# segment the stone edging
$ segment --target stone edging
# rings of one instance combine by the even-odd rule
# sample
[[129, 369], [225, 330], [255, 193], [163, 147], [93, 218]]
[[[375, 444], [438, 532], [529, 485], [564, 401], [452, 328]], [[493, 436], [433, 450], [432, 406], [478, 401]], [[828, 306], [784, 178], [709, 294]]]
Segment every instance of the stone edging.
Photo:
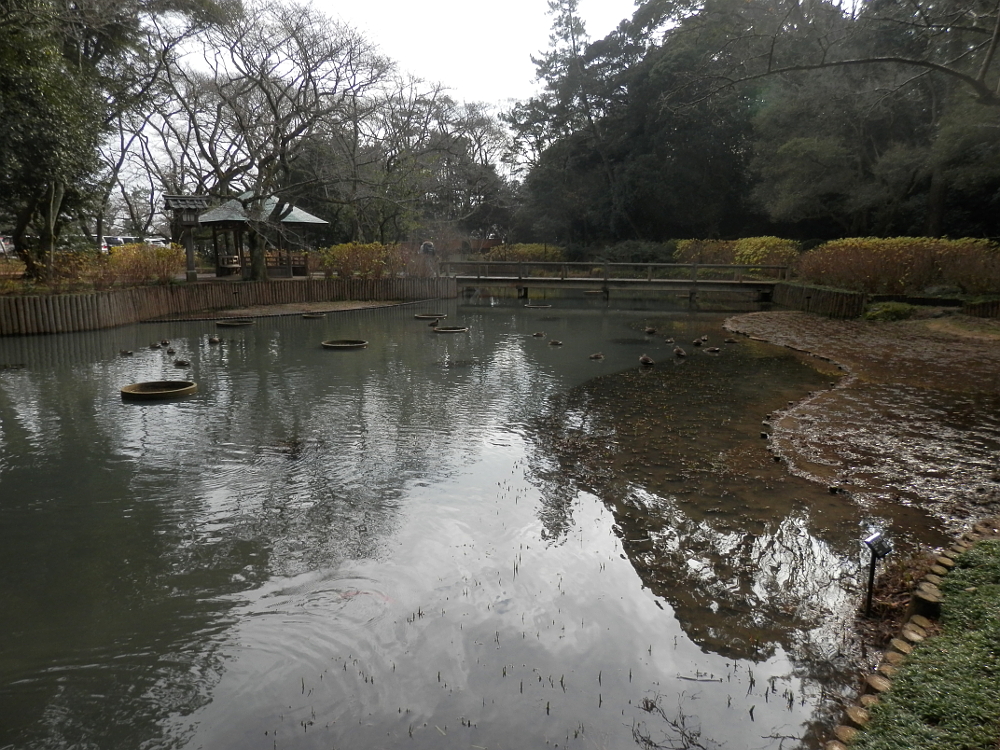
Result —
[[942, 596], [939, 586], [943, 579], [955, 566], [957, 558], [981, 540], [1000, 537], [1000, 517], [975, 524], [972, 530], [966, 532], [947, 550], [937, 557], [935, 564], [913, 590], [908, 610], [911, 615], [901, 629], [899, 636], [893, 639], [875, 670], [867, 675], [857, 703], [845, 709], [843, 721], [833, 732], [835, 738], [824, 744], [824, 750], [846, 750], [853, 739], [868, 724], [870, 707], [879, 702], [879, 696], [891, 689], [892, 680], [904, 665], [907, 656], [921, 643], [928, 638], [935, 621], [939, 618]]

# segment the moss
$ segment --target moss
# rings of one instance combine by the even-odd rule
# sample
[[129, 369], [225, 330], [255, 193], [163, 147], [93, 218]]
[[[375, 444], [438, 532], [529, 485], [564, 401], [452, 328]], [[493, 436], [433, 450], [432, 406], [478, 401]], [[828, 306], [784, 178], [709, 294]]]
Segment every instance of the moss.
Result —
[[868, 320], [879, 321], [894, 321], [908, 319], [913, 315], [914, 310], [914, 306], [905, 303], [895, 302], [884, 302], [871, 305], [864, 314], [864, 318]]

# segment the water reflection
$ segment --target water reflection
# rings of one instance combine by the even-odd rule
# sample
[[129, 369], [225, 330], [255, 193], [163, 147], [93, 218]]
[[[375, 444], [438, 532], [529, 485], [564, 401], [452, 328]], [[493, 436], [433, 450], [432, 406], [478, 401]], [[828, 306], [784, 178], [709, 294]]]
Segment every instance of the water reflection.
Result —
[[[0, 341], [0, 361], [26, 364], [0, 372], [0, 592], [9, 605], [0, 612], [0, 747], [267, 747], [622, 746], [675, 739], [702, 727], [701, 743], [762, 747], [817, 744], [811, 725], [823, 721], [824, 694], [849, 684], [851, 652], [840, 627], [858, 567], [858, 508], [788, 474], [768, 456], [759, 435], [761, 415], [817, 386], [818, 376], [785, 352], [750, 342], [676, 363], [665, 338], [722, 337], [719, 317], [592, 306], [528, 310], [512, 304], [449, 307], [449, 321], [468, 323], [470, 333], [445, 337], [413, 318], [419, 307], [302, 318], [264, 319], [210, 343], [217, 330], [207, 323], [162, 324], [67, 336]], [[167, 338], [201, 391], [182, 402], [122, 403], [117, 389], [131, 382], [179, 377], [168, 354], [147, 344]], [[365, 337], [370, 348], [349, 353], [324, 350], [320, 340]], [[660, 363], [650, 371], [636, 367], [644, 351]], [[653, 322], [661, 335], [642, 333]]]

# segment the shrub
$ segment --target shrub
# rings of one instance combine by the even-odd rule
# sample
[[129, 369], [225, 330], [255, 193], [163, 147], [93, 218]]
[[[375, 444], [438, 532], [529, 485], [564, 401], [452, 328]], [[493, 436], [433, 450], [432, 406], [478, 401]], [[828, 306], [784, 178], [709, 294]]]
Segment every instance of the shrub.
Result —
[[485, 259], [489, 261], [505, 262], [561, 262], [566, 260], [566, 255], [564, 249], [555, 245], [535, 243], [525, 244], [499, 245], [493, 248], [486, 254]]
[[965, 238], [949, 242], [939, 253], [938, 264], [941, 276], [940, 281], [943, 285], [956, 287], [966, 294], [982, 294], [1000, 291], [1000, 249], [995, 244], [984, 239]]
[[[110, 268], [116, 281], [130, 283], [145, 283], [153, 281], [164, 284], [172, 281], [185, 270], [185, 253], [183, 248], [176, 244], [165, 246], [157, 246], [135, 243], [114, 248], [110, 255]], [[99, 266], [100, 259], [91, 262], [91, 266]]]
[[595, 259], [618, 263], [672, 263], [677, 244], [676, 241], [658, 242], [652, 242], [633, 240], [627, 240], [612, 245], [599, 248], [594, 248], [586, 254], [588, 259]]
[[996, 246], [986, 240], [968, 239], [950, 240], [946, 239], [901, 237], [897, 238], [850, 238], [828, 242], [800, 257], [796, 267], [799, 277], [806, 282], [871, 293], [897, 294], [919, 292], [935, 285], [952, 285], [964, 293], [979, 293], [1000, 289], [1000, 260]]
[[678, 263], [734, 264], [736, 242], [728, 240], [678, 240], [674, 258]]
[[792, 265], [798, 257], [800, 249], [798, 243], [794, 241], [771, 236], [742, 238], [735, 243], [734, 254], [734, 263], [745, 265]]
[[914, 311], [914, 306], [905, 303], [897, 302], [885, 302], [874, 304], [868, 307], [863, 317], [868, 320], [879, 321], [894, 321], [907, 319], [911, 317]]
[[385, 245], [378, 243], [361, 243], [351, 242], [319, 249], [316, 254], [317, 266], [328, 279], [335, 275], [341, 278], [358, 277], [368, 279], [378, 279], [384, 276], [394, 276], [409, 267], [401, 247], [397, 244]]
[[111, 256], [96, 251], [88, 252], [88, 262], [84, 271], [84, 276], [92, 285], [94, 289], [103, 290], [112, 287], [118, 279], [119, 272], [116, 268]]

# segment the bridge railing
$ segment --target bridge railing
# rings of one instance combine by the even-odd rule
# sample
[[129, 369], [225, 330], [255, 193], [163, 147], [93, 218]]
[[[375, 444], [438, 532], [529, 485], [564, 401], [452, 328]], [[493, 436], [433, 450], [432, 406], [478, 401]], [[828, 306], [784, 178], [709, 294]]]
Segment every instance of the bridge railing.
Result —
[[511, 280], [550, 278], [601, 281], [623, 280], [648, 281], [684, 281], [693, 282], [713, 280], [736, 281], [787, 280], [790, 267], [782, 265], [757, 265], [670, 263], [533, 262], [519, 261], [445, 261], [440, 263], [439, 274], [446, 276], [473, 276], [477, 279], [496, 279]]

